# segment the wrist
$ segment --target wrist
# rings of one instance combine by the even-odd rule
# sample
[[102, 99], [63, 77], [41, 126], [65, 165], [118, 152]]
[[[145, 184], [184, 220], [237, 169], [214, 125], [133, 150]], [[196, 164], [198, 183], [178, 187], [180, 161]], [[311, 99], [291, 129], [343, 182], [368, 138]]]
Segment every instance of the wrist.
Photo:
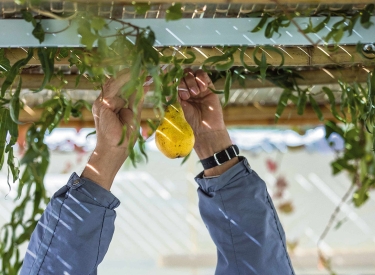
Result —
[[[196, 140], [194, 148], [200, 160], [205, 159], [212, 156], [216, 153], [226, 149], [233, 144], [230, 138], [227, 130], [226, 130], [214, 131], [208, 132], [196, 135]], [[211, 176], [217, 176], [222, 174], [233, 166], [239, 162], [238, 157], [235, 157], [218, 166], [208, 169], [204, 170], [204, 175], [208, 177]]]
[[195, 143], [194, 148], [200, 160], [207, 158], [211, 156], [215, 153], [219, 152], [229, 147], [232, 143], [227, 130], [212, 131], [203, 133], [195, 135]]
[[108, 190], [110, 190], [114, 179], [117, 173], [126, 159], [127, 157], [127, 151], [125, 148], [115, 147], [109, 147], [105, 148], [101, 147], [96, 147], [89, 160], [81, 175], [81, 177], [87, 178]]
[[217, 176], [218, 176], [222, 174], [238, 163], [239, 161], [238, 157], [235, 157], [226, 162], [221, 165], [208, 169], [204, 170], [204, 176], [208, 177]]

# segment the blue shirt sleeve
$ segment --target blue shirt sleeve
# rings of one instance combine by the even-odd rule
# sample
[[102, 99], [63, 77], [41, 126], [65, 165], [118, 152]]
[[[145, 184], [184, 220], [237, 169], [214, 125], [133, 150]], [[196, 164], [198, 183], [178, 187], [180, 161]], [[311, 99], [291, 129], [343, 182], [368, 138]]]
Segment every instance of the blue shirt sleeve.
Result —
[[241, 157], [240, 162], [218, 177], [209, 179], [203, 178], [203, 172], [196, 177], [198, 185], [199, 207], [202, 218], [217, 248], [218, 260], [215, 275], [248, 275], [252, 274], [263, 275], [295, 275], [286, 248], [285, 235], [274, 206], [263, 181], [250, 167], [246, 159]]
[[32, 235], [29, 243], [20, 275], [42, 275], [46, 274], [77, 275], [93, 275], [97, 274], [97, 267], [104, 257], [107, 251], [114, 232], [114, 223], [116, 215], [114, 210], [120, 203], [118, 199], [108, 191], [90, 180], [80, 177], [74, 173], [70, 178], [67, 184], [55, 193], [37, 225]]

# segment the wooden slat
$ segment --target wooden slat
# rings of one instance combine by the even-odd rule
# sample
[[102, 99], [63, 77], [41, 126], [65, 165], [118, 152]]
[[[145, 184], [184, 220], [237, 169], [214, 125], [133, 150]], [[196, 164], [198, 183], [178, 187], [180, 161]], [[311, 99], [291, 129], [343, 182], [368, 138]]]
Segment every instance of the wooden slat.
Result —
[[[257, 105], [255, 106], [232, 106], [224, 108], [224, 119], [227, 126], [240, 125], [275, 125], [275, 114], [276, 106], [265, 106]], [[285, 110], [277, 125], [317, 125], [323, 123], [318, 120], [317, 116], [311, 107], [307, 106], [304, 115], [302, 116], [297, 115], [296, 107], [288, 106]], [[61, 127], [94, 127], [93, 115], [88, 110], [83, 110], [82, 115], [82, 119], [72, 118], [68, 124], [61, 122]], [[23, 122], [35, 122], [41, 117], [42, 111], [41, 109], [35, 109], [33, 116], [21, 109], [19, 120]], [[146, 121], [148, 119], [156, 119], [154, 111], [148, 108], [142, 111], [142, 121]], [[328, 108], [323, 105], [322, 110], [323, 114], [326, 119], [335, 119]]]
[[[301, 85], [334, 84], [339, 78], [349, 83], [356, 81], [359, 82], [365, 82], [367, 77], [367, 72], [359, 67], [354, 67], [352, 68], [338, 70], [328, 69], [323, 70], [301, 71], [299, 73], [304, 79], [297, 79], [297, 83]], [[95, 90], [95, 86], [82, 76], [78, 86], [76, 86], [76, 75], [64, 75], [67, 84], [63, 87], [66, 89]], [[36, 89], [40, 87], [44, 76], [40, 74], [23, 74], [22, 76], [24, 89]], [[275, 85], [268, 81], [263, 82], [255, 80], [245, 80], [245, 88], [257, 88], [274, 87]], [[224, 79], [220, 79], [215, 83], [215, 87], [220, 90], [224, 90]], [[54, 86], [59, 85], [60, 81], [59, 79], [53, 78], [50, 84]], [[237, 82], [233, 82], [232, 89], [243, 89]], [[4, 79], [0, 79], [0, 85], [2, 85]], [[373, 67], [368, 67], [367, 70], [373, 70]], [[151, 85], [151, 90], [153, 90], [153, 85]]]
[[[89, 81], [84, 77], [81, 77], [78, 85], [76, 87], [76, 79], [77, 75], [65, 75], [64, 78], [67, 82], [68, 83], [62, 87], [66, 89], [85, 90], [96, 90], [96, 88], [94, 84]], [[23, 86], [22, 84], [23, 89], [36, 89], [40, 87], [43, 81], [44, 75], [40, 74], [23, 74], [22, 76]], [[54, 78], [53, 77], [51, 81], [49, 84], [53, 86], [59, 86], [60, 82], [60, 79]], [[5, 79], [0, 79], [0, 84], [1, 86], [4, 80]]]
[[[356, 52], [356, 46], [342, 46], [337, 51], [331, 52], [323, 47], [316, 48], [312, 47], [292, 47], [282, 48], [285, 52], [284, 56], [285, 60], [284, 66], [323, 66], [339, 64], [344, 65], [349, 65], [355, 63], [360, 63], [369, 66], [375, 66], [375, 59], [366, 59]], [[195, 66], [200, 66], [207, 57], [221, 55], [221, 52], [215, 48], [200, 48], [194, 47], [189, 49], [195, 53], [197, 58], [192, 65]], [[13, 64], [26, 56], [25, 50], [12, 48], [13, 49], [5, 49], [6, 56], [10, 61]], [[267, 62], [274, 66], [279, 66], [281, 61], [280, 55], [269, 51], [267, 54]], [[245, 61], [248, 66], [254, 66], [256, 65], [252, 57], [254, 51], [253, 47], [246, 50]], [[237, 51], [234, 56], [234, 66], [238, 66], [241, 65], [239, 50]], [[29, 65], [39, 65], [40, 63], [37, 58], [37, 54], [34, 54], [34, 58], [30, 60]], [[69, 65], [69, 60], [66, 58], [55, 62], [56, 65]], [[165, 50], [165, 55], [172, 55], [173, 51], [174, 50], [169, 49]], [[109, 63], [116, 64], [116, 59]], [[258, 53], [260, 59], [261, 54], [260, 50]]]

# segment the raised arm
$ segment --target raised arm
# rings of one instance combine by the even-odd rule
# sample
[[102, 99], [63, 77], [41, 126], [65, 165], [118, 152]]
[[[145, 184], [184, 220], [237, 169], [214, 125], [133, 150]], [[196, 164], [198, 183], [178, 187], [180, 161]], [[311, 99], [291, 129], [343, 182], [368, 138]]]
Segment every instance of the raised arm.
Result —
[[[246, 275], [250, 274], [267, 275], [279, 275], [294, 274], [292, 266], [287, 252], [284, 232], [271, 199], [268, 194], [265, 184], [251, 168], [244, 157], [235, 157], [221, 165], [207, 169], [196, 177], [198, 185], [199, 207], [202, 218], [217, 248], [218, 260], [215, 275]], [[217, 95], [211, 92], [210, 88], [214, 89], [212, 82], [206, 73], [199, 71], [186, 70], [187, 75], [180, 85], [179, 90], [179, 98], [187, 120], [193, 128], [196, 140], [194, 149], [201, 160], [209, 157], [227, 148], [232, 144], [224, 123], [222, 109]]]
[[[130, 136], [137, 131], [133, 119], [140, 120], [142, 101], [137, 104], [137, 112], [133, 109], [133, 103], [135, 96], [130, 97], [125, 107], [125, 102], [119, 95], [119, 89], [130, 79], [128, 74], [122, 73], [115, 79], [110, 79], [104, 87], [103, 94], [94, 102], [93, 111], [97, 135], [97, 145], [88, 163], [80, 177], [74, 173], [70, 178], [67, 184], [55, 193], [32, 234], [20, 275], [53, 274], [86, 275], [97, 274], [97, 267], [103, 259], [107, 251], [113, 235], [116, 214], [114, 210], [120, 203], [118, 199], [109, 192], [116, 174], [128, 155], [127, 147]], [[121, 138], [124, 125], [128, 130], [122, 145], [117, 146]], [[137, 113], [137, 118], [133, 115]]]

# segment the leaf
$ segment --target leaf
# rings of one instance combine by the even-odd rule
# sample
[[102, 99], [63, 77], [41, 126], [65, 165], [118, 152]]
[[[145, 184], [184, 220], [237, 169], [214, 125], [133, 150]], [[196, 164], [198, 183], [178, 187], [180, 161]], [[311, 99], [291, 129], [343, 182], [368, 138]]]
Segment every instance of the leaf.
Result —
[[20, 98], [19, 98], [22, 86], [22, 79], [20, 76], [19, 81], [19, 82], [16, 90], [11, 99], [9, 108], [10, 110], [10, 116], [15, 124], [24, 124], [18, 120], [19, 116], [20, 108]]
[[310, 22], [310, 29], [308, 26], [308, 28], [302, 31], [305, 33], [317, 33], [323, 29], [328, 23], [330, 20], [330, 14], [328, 14], [325, 19], [316, 26], [314, 27], [313, 28], [311, 20]]
[[4, 162], [4, 153], [6, 141], [7, 133], [8, 131], [6, 127], [6, 123], [4, 123], [8, 120], [9, 112], [8, 110], [1, 108], [0, 109], [0, 171], [2, 167]]
[[38, 158], [40, 154], [37, 152], [31, 147], [26, 151], [26, 152], [24, 156], [22, 158], [20, 162], [20, 164], [29, 164], [33, 162], [34, 160], [34, 159]]
[[234, 62], [234, 59], [233, 54], [237, 51], [237, 47], [231, 47], [226, 50], [221, 56], [212, 56], [206, 59], [202, 64], [204, 69], [207, 70], [206, 65], [207, 64], [215, 65], [215, 69], [219, 71], [224, 71], [229, 70], [232, 66]]
[[307, 96], [306, 92], [301, 92], [303, 93], [299, 95], [297, 106], [297, 111], [298, 115], [303, 115], [306, 105], [307, 101]]
[[360, 20], [361, 24], [364, 28], [368, 28], [373, 24], [370, 20], [374, 10], [374, 4], [368, 4], [364, 10], [362, 12], [361, 18]]
[[44, 78], [41, 86], [36, 92], [43, 90], [47, 83], [49, 83], [54, 73], [54, 63], [55, 55], [57, 51], [57, 48], [39, 48], [38, 51], [38, 57], [40, 61], [44, 74]]
[[215, 90], [209, 87], [208, 87], [213, 93], [218, 94], [224, 94], [224, 91]]
[[281, 116], [284, 110], [288, 103], [288, 100], [292, 94], [292, 91], [289, 89], [284, 89], [284, 90], [281, 95], [276, 109], [275, 118], [275, 122], [279, 121], [278, 120]]
[[145, 140], [139, 131], [138, 136], [138, 147], [140, 152], [146, 160], [147, 163], [148, 161], [148, 157], [146, 151], [145, 152], [146, 148], [145, 144], [146, 142]]
[[309, 98], [309, 100], [312, 107], [314, 111], [317, 115], [320, 121], [323, 121], [324, 119], [324, 117], [320, 108], [313, 96], [310, 93]]
[[272, 37], [274, 33], [273, 22], [269, 22], [267, 25], [266, 29], [265, 30], [265, 37], [268, 38], [272, 38]]
[[343, 158], [340, 158], [331, 163], [331, 164], [333, 171], [333, 175], [335, 175], [339, 173], [344, 170], [348, 171], [349, 172], [353, 173], [356, 171], [355, 167], [351, 164], [349, 164], [348, 160], [347, 160]]
[[91, 28], [89, 22], [81, 20], [80, 23], [80, 24], [77, 30], [78, 34], [81, 35], [81, 39], [80, 43], [86, 46], [88, 50], [91, 50], [93, 46], [93, 43], [97, 40], [98, 36], [97, 35], [92, 33]]
[[86, 140], [89, 136], [94, 135], [96, 134], [96, 130], [95, 130], [91, 132], [86, 135]]
[[261, 61], [259, 65], [260, 71], [260, 75], [262, 80], [264, 81], [266, 78], [266, 74], [268, 66], [266, 56], [264, 52], [262, 52]]
[[190, 64], [194, 62], [196, 58], [196, 56], [194, 52], [190, 50], [186, 51], [185, 55], [188, 55], [192, 57], [183, 60], [183, 64]]
[[159, 54], [155, 49], [153, 46], [155, 42], [155, 35], [153, 31], [149, 29], [148, 31], [143, 34], [146, 36], [142, 36], [139, 38], [139, 42], [136, 43], [139, 50], [139, 52], [143, 52], [143, 58], [144, 62], [148, 65], [145, 66], [149, 66], [158, 65], [159, 63]]
[[281, 59], [281, 61], [279, 65], [277, 66], [282, 67], [284, 65], [285, 59], [284, 54], [281, 50], [277, 48], [272, 46], [267, 45], [263, 47], [263, 50], [266, 51], [270, 51], [275, 53], [279, 55], [280, 55]]
[[242, 48], [241, 46], [240, 53], [240, 59], [242, 66], [249, 71], [253, 72], [257, 70], [257, 68], [251, 67], [246, 64], [244, 60], [244, 58], [246, 51], [248, 47], [247, 46], [243, 46]]
[[91, 26], [95, 31], [99, 31], [103, 29], [106, 24], [105, 18], [104, 20], [102, 17], [93, 17], [91, 21]]
[[[8, 153], [8, 158], [7, 163], [10, 170], [12, 174], [13, 182], [14, 184], [19, 178], [19, 174], [20, 170], [18, 166], [16, 165], [14, 160], [15, 160], [13, 147], [11, 147]], [[8, 185], [10, 185], [9, 182], [8, 180]], [[16, 138], [15, 139], [16, 141]]]
[[72, 110], [71, 100], [68, 105], [66, 107], [64, 113], [64, 122], [67, 123], [68, 123], [71, 115], [71, 108]]
[[67, 58], [70, 54], [70, 49], [65, 47], [61, 48], [58, 48], [58, 54], [54, 57], [56, 57], [56, 60], [60, 61], [65, 58]]
[[12, 66], [7, 75], [6, 79], [5, 79], [1, 88], [1, 97], [4, 97], [6, 91], [12, 84], [15, 78], [19, 73], [19, 70], [29, 62], [33, 55], [33, 49], [29, 47], [27, 57], [18, 61]]
[[[253, 52], [253, 58], [254, 62], [258, 65], [258, 70], [259, 68], [261, 79], [264, 81], [266, 79], [267, 75], [267, 70], [269, 65], [266, 58], [265, 51], [271, 51], [276, 53], [280, 55], [281, 58], [280, 67], [283, 66], [284, 62], [284, 56], [282, 52], [278, 49], [274, 47], [270, 46], [266, 46], [262, 48], [258, 46], [257, 46]], [[257, 54], [259, 50], [262, 50], [262, 53], [261, 60], [258, 59]]]
[[185, 162], [186, 164], [186, 162], [189, 158], [191, 154], [191, 152], [186, 156], [184, 157], [181, 163], [181, 167]]
[[228, 102], [230, 93], [230, 89], [232, 84], [232, 76], [231, 71], [228, 70], [226, 74], [226, 78], [224, 86], [224, 106], [226, 106]]
[[340, 26], [340, 27], [337, 32], [333, 37], [334, 41], [337, 43], [339, 43], [341, 40], [344, 34], [344, 25], [345, 27], [344, 23], [346, 22], [343, 22]]
[[40, 44], [44, 41], [45, 37], [45, 32], [40, 22], [37, 22], [33, 31], [32, 32], [33, 36], [38, 39]]
[[26, 10], [21, 10], [22, 17], [26, 20], [24, 21], [31, 22], [34, 27], [35, 27], [37, 23], [32, 13]]
[[345, 218], [341, 220], [337, 222], [337, 223], [334, 228], [336, 230], [340, 228], [347, 220], [347, 218]]
[[137, 3], [136, 2], [135, 7], [136, 14], [142, 15], [146, 14], [146, 12], [150, 10], [151, 6], [149, 3]]
[[174, 5], [172, 4], [166, 11], [166, 15], [165, 17], [166, 21], [178, 20], [182, 18], [182, 5], [179, 3], [175, 3]]
[[117, 146], [121, 146], [119, 145], [123, 144], [124, 141], [127, 133], [127, 125], [124, 125], [122, 129], [122, 132], [121, 137], [117, 145]]
[[270, 16], [268, 13], [264, 13], [263, 15], [262, 13], [262, 17], [261, 19], [257, 25], [253, 30], [250, 31], [254, 33], [260, 31], [264, 26]]
[[215, 69], [219, 71], [224, 71], [228, 70], [232, 67], [234, 62], [234, 58], [233, 55], [231, 55], [226, 59], [229, 60], [225, 63], [221, 64], [217, 64], [215, 65]]
[[334, 121], [327, 121], [325, 124], [325, 134], [326, 132], [325, 138], [328, 139], [332, 133], [335, 133], [339, 135], [343, 138], [344, 138], [344, 134], [345, 134], [343, 130], [338, 126], [337, 125]]
[[328, 99], [330, 103], [331, 107], [331, 111], [335, 118], [340, 121], [342, 122], [346, 122], [345, 121], [342, 117], [341, 118], [338, 114], [336, 110], [336, 103], [335, 98], [333, 94], [332, 90], [326, 87], [323, 87], [322, 89], [328, 97]]
[[5, 71], [5, 72], [9, 71], [11, 67], [10, 62], [8, 58], [6, 58], [5, 54], [5, 50], [4, 48], [0, 48], [0, 71]]
[[375, 97], [375, 68], [370, 75], [370, 72], [368, 75], [368, 85], [369, 93], [374, 101]]
[[353, 195], [353, 201], [356, 207], [358, 207], [362, 205], [368, 200], [369, 196], [369, 188], [371, 184], [371, 180], [368, 178], [366, 178], [366, 179], [362, 184], [356, 191]]

